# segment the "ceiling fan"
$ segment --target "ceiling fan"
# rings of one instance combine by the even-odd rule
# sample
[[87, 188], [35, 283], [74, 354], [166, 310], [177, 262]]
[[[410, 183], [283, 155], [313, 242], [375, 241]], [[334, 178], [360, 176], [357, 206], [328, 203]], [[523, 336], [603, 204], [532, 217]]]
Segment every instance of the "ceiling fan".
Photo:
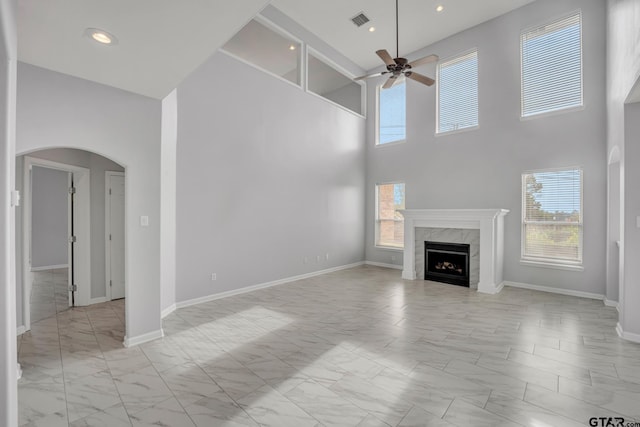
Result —
[[386, 71], [354, 78], [354, 80], [359, 80], [391, 74], [385, 83], [381, 88], [386, 89], [391, 87], [398, 82], [401, 81], [403, 76], [431, 87], [435, 83], [434, 79], [412, 71], [413, 68], [422, 65], [437, 61], [440, 58], [436, 55], [430, 55], [410, 62], [405, 58], [399, 56], [398, 0], [396, 0], [396, 58], [392, 58], [386, 49], [377, 50], [376, 53], [386, 65]]

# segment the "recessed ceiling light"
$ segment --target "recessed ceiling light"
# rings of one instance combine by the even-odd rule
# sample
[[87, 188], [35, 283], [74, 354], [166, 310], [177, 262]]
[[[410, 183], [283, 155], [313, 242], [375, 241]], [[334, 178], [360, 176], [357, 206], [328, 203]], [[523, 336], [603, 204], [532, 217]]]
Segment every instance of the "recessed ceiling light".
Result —
[[444, 10], [444, 6], [443, 5], [439, 5], [436, 7], [436, 11], [438, 12], [442, 12]]
[[104, 30], [95, 28], [87, 28], [85, 31], [85, 35], [94, 41], [101, 44], [106, 45], [114, 45], [118, 43], [117, 38], [112, 34]]
[[375, 32], [376, 28], [374, 26], [370, 26], [372, 27], [369, 27], [368, 31], [371, 32]]
[[292, 43], [289, 47], [289, 50], [293, 51], [296, 50], [296, 46], [293, 44]]

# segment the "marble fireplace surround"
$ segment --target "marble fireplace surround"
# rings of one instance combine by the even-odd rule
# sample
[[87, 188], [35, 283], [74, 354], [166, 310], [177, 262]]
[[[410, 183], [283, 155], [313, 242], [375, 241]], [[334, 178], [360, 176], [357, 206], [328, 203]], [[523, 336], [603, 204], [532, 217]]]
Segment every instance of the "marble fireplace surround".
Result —
[[479, 280], [477, 286], [478, 292], [492, 294], [499, 293], [503, 286], [504, 240], [504, 216], [510, 211], [505, 209], [408, 209], [400, 211], [404, 217], [404, 249], [402, 278], [408, 280], [416, 280], [416, 229], [420, 228], [433, 229], [446, 229], [479, 230]]

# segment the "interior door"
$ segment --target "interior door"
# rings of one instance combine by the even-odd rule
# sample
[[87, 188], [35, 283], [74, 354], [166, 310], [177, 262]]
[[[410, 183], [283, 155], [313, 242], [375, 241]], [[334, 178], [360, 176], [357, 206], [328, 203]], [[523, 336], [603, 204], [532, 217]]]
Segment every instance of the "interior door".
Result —
[[124, 230], [125, 202], [125, 179], [124, 175], [109, 175], [109, 186], [110, 190], [109, 199], [109, 215], [108, 222], [110, 235], [109, 238], [110, 263], [107, 267], [110, 273], [111, 300], [125, 297], [125, 234]]

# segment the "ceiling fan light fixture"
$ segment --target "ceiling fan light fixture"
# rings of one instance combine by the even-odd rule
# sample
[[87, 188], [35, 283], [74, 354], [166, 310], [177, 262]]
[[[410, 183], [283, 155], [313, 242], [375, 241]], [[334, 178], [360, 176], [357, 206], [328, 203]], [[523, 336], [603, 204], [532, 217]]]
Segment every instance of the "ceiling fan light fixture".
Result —
[[105, 45], [114, 45], [118, 44], [118, 39], [112, 34], [104, 30], [96, 28], [87, 28], [84, 33], [88, 37], [92, 40], [100, 44]]
[[436, 11], [438, 12], [442, 12], [444, 10], [444, 6], [441, 4], [440, 4], [436, 6]]

